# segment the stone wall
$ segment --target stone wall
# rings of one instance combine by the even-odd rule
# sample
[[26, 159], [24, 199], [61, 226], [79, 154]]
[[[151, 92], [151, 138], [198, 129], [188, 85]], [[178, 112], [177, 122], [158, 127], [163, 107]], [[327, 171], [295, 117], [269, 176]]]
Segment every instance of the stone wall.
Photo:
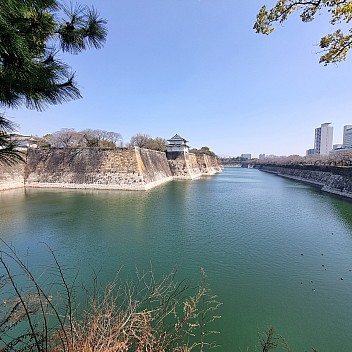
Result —
[[153, 187], [162, 183], [167, 182], [173, 180], [173, 176], [170, 169], [165, 153], [163, 152], [153, 150], [136, 148], [137, 161], [139, 160], [141, 171], [144, 181], [146, 184], [146, 189]]
[[302, 166], [298, 165], [294, 166], [290, 165], [272, 166], [274, 165], [261, 165], [256, 167], [263, 171], [274, 173], [278, 175], [292, 179], [309, 183], [320, 187], [324, 191], [345, 197], [352, 198], [352, 167], [331, 167], [327, 166], [305, 165]]
[[0, 175], [0, 190], [21, 187], [48, 187], [71, 188], [115, 189], [134, 190], [146, 190], [163, 183], [176, 179], [194, 179], [203, 175], [209, 175], [222, 170], [216, 158], [203, 154], [199, 155], [179, 153], [169, 153], [167, 158], [166, 153], [147, 149], [133, 148], [110, 149], [92, 148], [52, 148], [50, 149], [29, 149], [26, 164], [19, 164], [13, 167], [2, 168]]
[[219, 159], [215, 156], [208, 156], [207, 154], [206, 158], [210, 160], [210, 165], [212, 168], [214, 172], [218, 173], [223, 171], [223, 167]]
[[200, 170], [203, 175], [212, 175], [214, 174], [222, 171], [222, 167], [220, 166], [217, 158], [216, 157], [205, 154], [196, 154], [197, 163]]
[[25, 174], [25, 183], [26, 187], [51, 187], [74, 188], [120, 189], [143, 190], [148, 189], [156, 185], [173, 179], [169, 169], [167, 169], [168, 164], [164, 153], [136, 148], [124, 149], [76, 148], [68, 148], [66, 149], [33, 149], [28, 152], [27, 164]]
[[187, 179], [191, 180], [202, 176], [202, 173], [198, 165], [196, 155], [191, 153], [177, 152], [167, 152], [167, 158], [171, 172], [175, 180], [176, 179]]
[[24, 163], [20, 163], [12, 166], [4, 165], [0, 165], [0, 191], [3, 190], [7, 189], [20, 188], [24, 186], [24, 171], [25, 165]]

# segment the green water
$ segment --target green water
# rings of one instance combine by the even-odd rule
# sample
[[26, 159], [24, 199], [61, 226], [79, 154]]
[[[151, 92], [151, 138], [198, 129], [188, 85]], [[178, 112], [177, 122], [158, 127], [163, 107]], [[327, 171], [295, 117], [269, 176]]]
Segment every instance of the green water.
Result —
[[152, 266], [157, 274], [167, 273], [177, 266], [179, 278], [199, 279], [201, 267], [205, 269], [212, 288], [223, 304], [219, 312], [223, 316], [217, 327], [221, 331], [216, 340], [222, 344], [220, 351], [245, 351], [257, 343], [257, 327], [261, 330], [271, 325], [286, 338], [294, 351], [307, 351], [314, 347], [320, 351], [352, 351], [352, 340], [352, 202], [330, 196], [310, 186], [251, 169], [226, 169], [222, 174], [193, 181], [172, 182], [147, 192], [50, 190], [32, 189], [0, 192], [0, 230], [2, 239], [14, 245], [19, 253], [29, 253], [28, 260], [30, 266], [39, 272], [44, 272], [52, 261], [44, 242], [50, 246], [68, 271], [79, 271], [78, 279], [91, 280], [93, 270], [98, 273], [103, 283], [113, 279], [117, 270], [123, 266], [123, 273], [134, 272], [136, 266], [142, 269]]

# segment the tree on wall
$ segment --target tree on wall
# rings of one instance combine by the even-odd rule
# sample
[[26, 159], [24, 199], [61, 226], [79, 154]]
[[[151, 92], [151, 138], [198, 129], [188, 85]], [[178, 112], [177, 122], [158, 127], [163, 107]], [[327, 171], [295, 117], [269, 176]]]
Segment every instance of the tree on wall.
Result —
[[212, 156], [216, 156], [214, 152], [210, 150], [210, 148], [208, 146], [204, 146], [199, 149], [195, 148], [193, 148], [191, 149], [190, 152], [196, 154], [206, 154]]
[[140, 148], [146, 148], [149, 140], [150, 140], [151, 137], [147, 134], [138, 133], [130, 138], [130, 145], [132, 146], [136, 146]]
[[[63, 6], [56, 0], [1, 0], [0, 5], [0, 107], [15, 108], [23, 106], [41, 111], [48, 105], [61, 103], [80, 98], [81, 96], [75, 80], [75, 76], [68, 65], [58, 60], [58, 53], [63, 52], [75, 54], [89, 48], [101, 48], [107, 36], [106, 20], [101, 19], [95, 9], [80, 5], [72, 6], [68, 8]], [[0, 141], [0, 158], [4, 158], [8, 145], [8, 141]], [[8, 121], [4, 114], [0, 114], [0, 126]], [[58, 19], [63, 16], [62, 20]]]
[[97, 129], [86, 129], [80, 132], [83, 136], [84, 146], [89, 147], [96, 147], [111, 148], [120, 147], [122, 144], [122, 138], [121, 134], [116, 132], [108, 131]]
[[82, 134], [71, 128], [63, 128], [58, 131], [45, 135], [44, 138], [49, 144], [50, 146], [55, 147], [61, 148], [74, 147], [82, 146], [83, 141], [83, 137]]
[[71, 128], [63, 128], [58, 131], [45, 135], [41, 140], [41, 144], [45, 146], [60, 148], [77, 147], [90, 147], [113, 148], [120, 147], [122, 143], [122, 137], [120, 133], [108, 131], [97, 129], [85, 129], [81, 131], [77, 131]]
[[[269, 11], [265, 5], [260, 9], [254, 27], [257, 33], [270, 34], [274, 30], [273, 23], [282, 23], [288, 19], [289, 15], [296, 11], [300, 12], [300, 17], [303, 22], [310, 22], [314, 20], [316, 14], [320, 14], [324, 10], [330, 14], [330, 24], [335, 25], [340, 25], [350, 27], [349, 24], [352, 18], [352, 5], [350, 0], [306, 0], [302, 1], [296, 0], [280, 0]], [[352, 28], [348, 28], [348, 33], [345, 35], [340, 27], [339, 29], [322, 37], [320, 41], [320, 47], [324, 53], [320, 58], [319, 62], [325, 65], [342, 61], [346, 59], [346, 55], [352, 46]]]
[[149, 149], [160, 151], [166, 151], [166, 141], [164, 138], [160, 137], [153, 138], [151, 137], [147, 134], [137, 133], [137, 134], [131, 137], [129, 145], [132, 146], [136, 146], [140, 148], [144, 148]]
[[166, 141], [164, 138], [160, 137], [155, 137], [157, 138], [150, 138], [147, 144], [146, 148], [159, 151], [165, 152], [166, 150]]

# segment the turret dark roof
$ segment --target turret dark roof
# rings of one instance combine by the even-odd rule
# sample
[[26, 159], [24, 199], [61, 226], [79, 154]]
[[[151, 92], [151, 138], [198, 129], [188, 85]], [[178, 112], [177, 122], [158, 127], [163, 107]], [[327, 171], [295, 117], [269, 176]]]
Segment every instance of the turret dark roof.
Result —
[[170, 141], [174, 141], [178, 140], [178, 141], [180, 140], [185, 142], [186, 144], [188, 141], [184, 139], [184, 138], [177, 134], [174, 135], [176, 136], [174, 136], [170, 139], [167, 140]]

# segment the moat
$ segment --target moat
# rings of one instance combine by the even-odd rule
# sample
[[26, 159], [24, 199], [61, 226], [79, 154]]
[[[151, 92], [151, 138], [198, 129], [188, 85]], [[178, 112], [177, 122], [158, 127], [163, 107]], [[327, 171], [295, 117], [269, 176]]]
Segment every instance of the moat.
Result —
[[222, 317], [215, 328], [221, 332], [215, 339], [223, 346], [218, 351], [246, 351], [248, 346], [252, 350], [257, 341], [257, 329], [263, 330], [272, 324], [295, 351], [310, 350], [313, 346], [320, 352], [351, 350], [350, 326], [352, 317], [352, 202], [332, 196], [308, 185], [252, 169], [225, 169], [222, 174], [190, 181], [173, 181], [148, 191], [65, 190], [45, 189], [17, 189], [0, 192], [0, 231], [2, 239], [14, 245], [19, 253], [28, 256], [29, 265], [45, 275], [48, 264], [52, 262], [44, 242], [54, 250], [59, 260], [73, 275], [78, 271], [78, 281], [91, 281], [93, 270], [100, 275], [102, 283], [114, 279], [116, 271], [123, 266], [122, 275], [134, 272], [136, 266], [141, 269], [153, 267], [156, 274], [167, 273], [177, 266], [179, 278], [200, 279], [200, 268], [204, 268], [208, 276], [210, 285], [223, 304], [219, 311]]

